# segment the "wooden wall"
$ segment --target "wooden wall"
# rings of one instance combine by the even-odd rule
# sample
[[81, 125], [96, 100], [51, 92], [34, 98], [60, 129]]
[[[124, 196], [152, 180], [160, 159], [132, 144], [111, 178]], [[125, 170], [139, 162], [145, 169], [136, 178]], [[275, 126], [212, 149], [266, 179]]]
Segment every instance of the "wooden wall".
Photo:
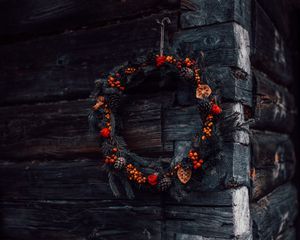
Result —
[[[1, 105], [0, 110], [1, 148], [1, 234], [4, 239], [174, 239], [250, 239], [253, 234], [253, 239], [293, 239], [293, 222], [295, 218], [296, 190], [289, 182], [293, 174], [295, 163], [294, 148], [289, 136], [294, 124], [294, 99], [287, 88], [293, 79], [289, 63], [289, 53], [280, 34], [259, 3], [248, 0], [183, 0], [109, 1], [105, 3], [97, 1], [49, 1], [45, 2], [4, 0], [0, 2], [0, 53]], [[100, 170], [99, 150], [94, 138], [88, 134], [87, 113], [90, 106], [88, 97], [93, 87], [95, 79], [115, 65], [144, 54], [159, 46], [159, 28], [154, 21], [168, 15], [173, 22], [168, 28], [170, 45], [173, 50], [196, 54], [202, 50], [205, 54], [208, 73], [219, 87], [225, 114], [236, 112], [240, 114], [237, 124], [241, 124], [252, 117], [256, 120], [249, 131], [240, 130], [232, 133], [223, 146], [224, 157], [220, 163], [205, 176], [200, 186], [181, 203], [176, 202], [167, 195], [138, 193], [135, 200], [129, 200], [124, 196], [118, 199], [113, 196], [107, 183], [107, 178]], [[193, 113], [193, 107], [178, 106], [162, 114], [164, 121], [154, 118], [144, 110], [135, 110], [156, 124], [155, 130], [136, 117], [136, 125], [129, 124], [126, 135], [132, 147], [143, 154], [148, 151], [145, 138], [153, 139], [151, 152], [172, 154], [176, 145], [186, 138], [185, 134], [174, 135], [174, 129], [179, 128], [172, 119], [179, 114], [183, 124], [190, 120]], [[162, 102], [152, 105], [151, 111], [162, 111], [159, 104], [174, 101], [174, 93], [166, 96], [158, 95], [144, 96], [144, 101], [155, 103], [158, 97]], [[137, 124], [144, 131], [142, 137], [134, 138]]]
[[253, 239], [296, 239], [294, 224], [297, 213], [297, 192], [291, 181], [296, 169], [295, 147], [290, 136], [295, 130], [296, 105], [294, 97], [291, 93], [294, 79], [293, 62], [293, 52], [291, 42], [291, 31], [295, 31], [291, 24], [291, 9], [297, 7], [293, 1], [277, 1], [272, 4], [268, 1], [258, 0], [253, 3], [252, 12], [251, 63], [254, 87], [253, 91], [254, 106], [253, 111], [255, 123], [252, 127], [251, 191], [251, 214], [253, 221]]

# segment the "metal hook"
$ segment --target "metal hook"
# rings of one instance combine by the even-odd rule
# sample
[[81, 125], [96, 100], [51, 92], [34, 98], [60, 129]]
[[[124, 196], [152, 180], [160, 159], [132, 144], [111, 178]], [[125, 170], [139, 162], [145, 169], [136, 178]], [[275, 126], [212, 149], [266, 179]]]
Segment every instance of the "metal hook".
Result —
[[156, 22], [160, 25], [161, 29], [160, 40], [160, 56], [163, 56], [164, 46], [164, 37], [165, 27], [165, 23], [170, 24], [171, 22], [170, 18], [168, 17], [164, 17], [160, 22], [157, 18]]

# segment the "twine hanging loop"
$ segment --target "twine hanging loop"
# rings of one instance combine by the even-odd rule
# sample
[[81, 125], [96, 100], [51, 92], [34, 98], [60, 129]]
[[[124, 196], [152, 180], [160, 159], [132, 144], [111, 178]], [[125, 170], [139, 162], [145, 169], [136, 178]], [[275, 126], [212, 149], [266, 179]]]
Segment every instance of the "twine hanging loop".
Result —
[[160, 31], [161, 29], [160, 36], [160, 56], [163, 56], [164, 48], [164, 42], [165, 26], [166, 24], [170, 24], [171, 22], [170, 18], [168, 17], [164, 17], [160, 22], [157, 18], [156, 22], [160, 25]]

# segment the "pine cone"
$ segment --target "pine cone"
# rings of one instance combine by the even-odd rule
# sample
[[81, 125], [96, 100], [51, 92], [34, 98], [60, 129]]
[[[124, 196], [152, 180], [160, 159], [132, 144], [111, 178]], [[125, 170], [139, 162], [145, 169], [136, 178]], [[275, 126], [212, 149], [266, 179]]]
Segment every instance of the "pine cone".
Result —
[[200, 113], [207, 114], [210, 112], [211, 108], [211, 103], [207, 100], [198, 100], [198, 108], [200, 112]]
[[114, 166], [114, 168], [120, 170], [125, 167], [126, 163], [126, 159], [122, 157], [120, 157], [115, 161]]
[[121, 99], [120, 95], [116, 94], [111, 94], [113, 95], [109, 95], [107, 101], [109, 108], [113, 111], [118, 109], [120, 105], [121, 101]]
[[172, 183], [170, 178], [169, 177], [165, 177], [161, 179], [158, 184], [158, 189], [161, 191], [165, 191], [171, 186], [171, 182]]

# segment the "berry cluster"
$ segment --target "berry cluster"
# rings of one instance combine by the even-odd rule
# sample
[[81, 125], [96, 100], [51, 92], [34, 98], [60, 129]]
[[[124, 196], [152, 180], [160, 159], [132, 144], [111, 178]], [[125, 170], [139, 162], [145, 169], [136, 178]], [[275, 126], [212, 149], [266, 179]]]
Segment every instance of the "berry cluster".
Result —
[[201, 83], [200, 73], [200, 69], [196, 68], [195, 70], [194, 68], [194, 75], [197, 85], [197, 87], [200, 87]]
[[189, 154], [189, 158], [191, 159], [193, 163], [193, 167], [194, 169], [198, 169], [201, 168], [202, 164], [203, 164], [203, 160], [201, 158], [200, 160], [200, 155], [195, 151], [194, 150], [190, 150]]
[[204, 124], [203, 130], [203, 134], [201, 138], [202, 140], [206, 140], [207, 138], [211, 137], [212, 133], [213, 121], [213, 115], [209, 114], [206, 118], [206, 120]]
[[128, 74], [133, 74], [137, 69], [133, 67], [128, 67], [125, 69], [125, 73]]
[[124, 91], [125, 89], [125, 87], [121, 85], [121, 75], [118, 73], [116, 73], [115, 76], [109, 76], [107, 82], [110, 87], [120, 89], [118, 90]]
[[111, 112], [106, 103], [104, 106], [104, 116], [105, 120], [106, 124], [105, 122], [105, 127], [101, 129], [100, 134], [101, 136], [105, 138], [109, 138], [110, 136], [111, 130], [112, 128], [110, 120], [111, 120]]
[[147, 178], [143, 176], [142, 172], [141, 172], [135, 167], [131, 164], [129, 164], [126, 166], [126, 170], [128, 174], [129, 180], [135, 181], [136, 182], [140, 184], [146, 183]]
[[104, 160], [106, 164], [114, 164], [117, 159], [117, 156], [114, 154], [106, 156], [105, 155], [105, 160]]

